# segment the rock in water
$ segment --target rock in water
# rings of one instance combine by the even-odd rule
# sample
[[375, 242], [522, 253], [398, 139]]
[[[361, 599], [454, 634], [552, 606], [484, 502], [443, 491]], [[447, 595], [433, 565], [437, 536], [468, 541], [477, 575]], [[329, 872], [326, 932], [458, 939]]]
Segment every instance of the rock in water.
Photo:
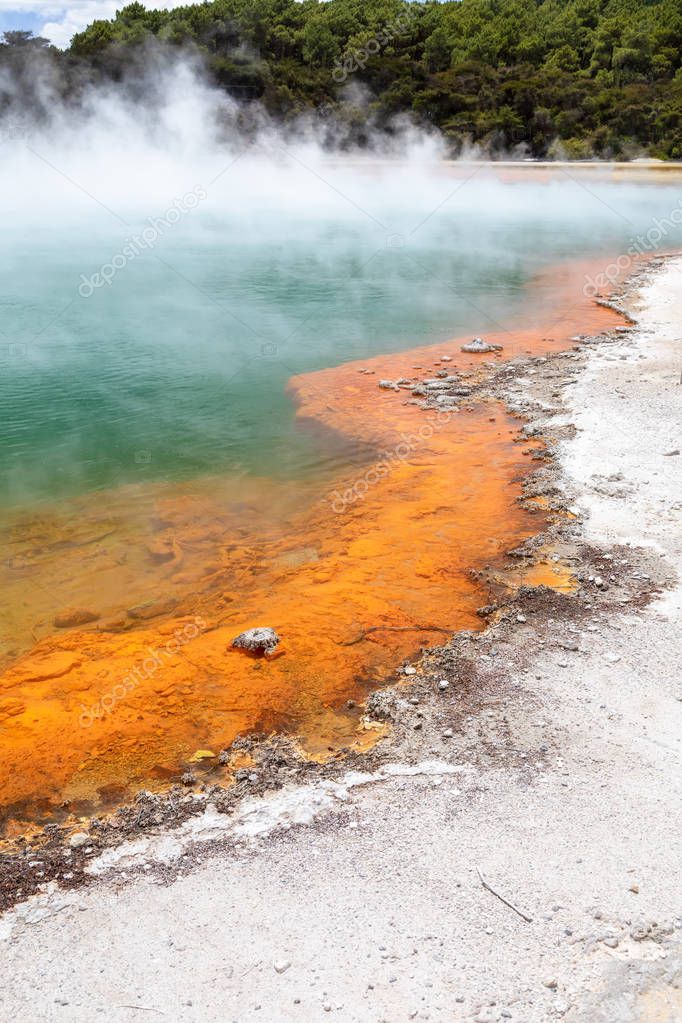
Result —
[[129, 608], [127, 611], [128, 616], [135, 620], [147, 620], [162, 615], [171, 613], [177, 605], [177, 600], [171, 597], [167, 598], [160, 598]]
[[267, 627], [257, 627], [245, 631], [239, 634], [232, 642], [232, 646], [241, 649], [256, 653], [260, 653], [269, 654], [273, 653], [280, 641], [280, 638], [273, 628]]
[[472, 341], [461, 346], [461, 351], [469, 353], [489, 353], [502, 350], [503, 345], [491, 344], [476, 336]]
[[54, 619], [54, 626], [62, 629], [75, 627], [93, 622], [99, 619], [99, 614], [88, 609], [82, 608], [68, 608], [59, 613]]

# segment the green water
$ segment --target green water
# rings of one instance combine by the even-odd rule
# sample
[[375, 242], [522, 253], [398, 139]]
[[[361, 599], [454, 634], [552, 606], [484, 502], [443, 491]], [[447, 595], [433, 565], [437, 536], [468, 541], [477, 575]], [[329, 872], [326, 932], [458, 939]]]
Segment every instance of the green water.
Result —
[[[233, 470], [291, 478], [334, 471], [358, 453], [296, 425], [285, 383], [294, 374], [472, 332], [479, 334], [502, 329], [523, 315], [524, 285], [539, 268], [588, 252], [616, 254], [677, 205], [677, 185], [600, 184], [589, 188], [570, 180], [551, 186], [486, 182], [466, 185], [437, 207], [454, 183], [424, 186], [425, 176], [403, 181], [397, 168], [390, 181], [361, 181], [351, 203], [347, 174], [342, 197], [329, 170], [329, 201], [309, 207], [255, 188], [240, 196], [209, 198], [159, 238], [155, 247], [126, 262], [109, 283], [83, 298], [78, 285], [119, 252], [129, 236], [147, 223], [139, 208], [125, 214], [125, 224], [84, 196], [73, 218], [50, 208], [25, 231], [19, 218], [7, 224], [0, 260], [0, 501], [16, 506], [135, 481], [169, 480]], [[681, 245], [677, 226], [661, 242], [666, 249]], [[313, 182], [319, 196], [328, 183]]]

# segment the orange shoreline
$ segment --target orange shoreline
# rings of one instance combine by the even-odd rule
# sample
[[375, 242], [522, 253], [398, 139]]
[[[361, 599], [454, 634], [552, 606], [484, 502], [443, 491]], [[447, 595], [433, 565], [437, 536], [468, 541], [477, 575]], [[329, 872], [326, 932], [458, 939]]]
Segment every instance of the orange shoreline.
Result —
[[[0, 815], [11, 835], [31, 821], [92, 812], [130, 797], [138, 788], [167, 786], [200, 751], [219, 752], [241, 734], [277, 730], [301, 736], [303, 748], [316, 758], [363, 741], [358, 708], [370, 688], [392, 678], [397, 663], [447, 632], [482, 626], [475, 612], [487, 595], [470, 570], [503, 565], [506, 551], [541, 529], [536, 514], [519, 503], [522, 479], [531, 467], [517, 444], [519, 424], [498, 402], [482, 402], [423, 427], [429, 415], [411, 403], [409, 393], [380, 390], [377, 382], [445, 367], [479, 376], [488, 357], [462, 354], [459, 339], [298, 376], [289, 381], [301, 423], [368, 441], [379, 463], [392, 453], [388, 472], [376, 472], [375, 458], [334, 482], [332, 493], [321, 493], [319, 481], [292, 486], [269, 480], [221, 479], [92, 495], [69, 504], [70, 516], [57, 512], [35, 516], [10, 534], [12, 557], [0, 570], [0, 584], [12, 600], [15, 652], [0, 679], [0, 775], [3, 779]], [[564, 265], [533, 282], [533, 307], [524, 327], [486, 336], [505, 347], [495, 361], [559, 350], [577, 333], [592, 334], [623, 321], [582, 294], [584, 275], [595, 270], [594, 262]], [[283, 638], [282, 656], [257, 661], [229, 648], [236, 633], [255, 625], [271, 625]], [[68, 606], [90, 607], [100, 620], [85, 626], [55, 631], [51, 619]], [[200, 761], [213, 781], [221, 778], [214, 758]]]

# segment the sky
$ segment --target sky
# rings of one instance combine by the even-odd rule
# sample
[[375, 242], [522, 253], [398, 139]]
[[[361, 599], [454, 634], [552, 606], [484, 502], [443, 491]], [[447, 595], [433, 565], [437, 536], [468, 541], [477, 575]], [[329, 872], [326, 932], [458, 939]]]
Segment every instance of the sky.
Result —
[[[97, 18], [111, 18], [117, 10], [126, 5], [129, 0], [76, 0], [70, 3], [60, 3], [53, 0], [0, 0], [0, 32], [16, 29], [25, 29], [46, 37], [55, 45], [61, 48], [67, 47], [72, 36]], [[177, 7], [186, 4], [186, 0], [151, 0], [145, 6], [156, 9]]]

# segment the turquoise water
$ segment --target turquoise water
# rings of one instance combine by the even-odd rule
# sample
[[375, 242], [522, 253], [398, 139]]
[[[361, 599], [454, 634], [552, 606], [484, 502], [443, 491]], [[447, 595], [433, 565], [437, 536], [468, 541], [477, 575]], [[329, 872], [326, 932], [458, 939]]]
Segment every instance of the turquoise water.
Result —
[[[468, 333], [498, 330], [522, 317], [526, 283], [540, 268], [588, 252], [618, 254], [678, 204], [677, 185], [583, 184], [568, 179], [549, 186], [477, 180], [457, 188], [455, 179], [394, 168], [380, 174], [326, 168], [324, 182], [300, 172], [290, 191], [271, 192], [267, 169], [258, 183], [208, 196], [146, 249], [117, 270], [110, 283], [91, 290], [82, 284], [148, 224], [146, 217], [165, 209], [165, 198], [128, 210], [121, 200], [112, 215], [88, 195], [79, 195], [67, 210], [51, 205], [24, 230], [19, 218], [9, 223], [0, 257], [0, 428], [0, 501], [14, 506], [136, 481], [171, 480], [233, 470], [289, 478], [333, 471], [354, 453], [296, 425], [285, 383], [294, 374]], [[665, 249], [681, 245], [679, 225], [661, 239]]]

